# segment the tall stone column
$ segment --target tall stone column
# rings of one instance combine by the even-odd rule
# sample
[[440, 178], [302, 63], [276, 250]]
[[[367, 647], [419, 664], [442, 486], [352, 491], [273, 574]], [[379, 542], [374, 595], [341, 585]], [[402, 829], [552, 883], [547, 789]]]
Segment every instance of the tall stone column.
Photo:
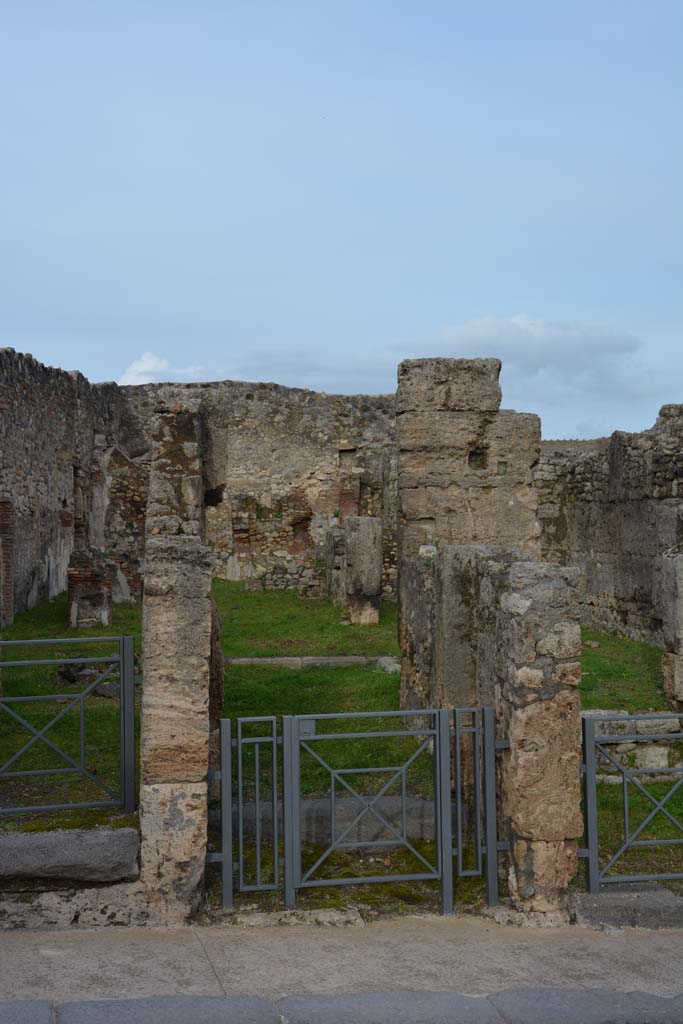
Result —
[[179, 408], [158, 413], [154, 429], [155, 448], [150, 473], [143, 603], [143, 687], [141, 757], [141, 879], [166, 923], [185, 920], [196, 908], [201, 897], [207, 841], [207, 781], [210, 729], [210, 672], [212, 629], [211, 561], [202, 537], [201, 412], [196, 408]]
[[531, 475], [540, 453], [540, 421], [537, 416], [500, 409], [499, 359], [457, 359], [436, 358], [403, 361], [399, 366], [396, 402], [398, 455], [398, 576], [399, 640], [402, 652], [401, 705], [414, 708], [435, 702], [439, 688], [437, 659], [431, 654], [433, 624], [413, 599], [422, 589], [439, 584], [421, 562], [421, 550], [428, 559], [431, 546], [443, 544], [490, 544], [519, 549], [531, 558], [540, 557], [540, 528], [536, 519], [537, 495]]

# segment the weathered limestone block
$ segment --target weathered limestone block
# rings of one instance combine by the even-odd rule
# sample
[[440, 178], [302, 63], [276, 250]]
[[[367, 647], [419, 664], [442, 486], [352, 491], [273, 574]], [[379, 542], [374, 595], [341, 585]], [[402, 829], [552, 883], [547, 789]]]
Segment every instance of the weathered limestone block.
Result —
[[519, 547], [533, 557], [539, 553], [541, 529], [536, 518], [538, 495], [533, 485], [532, 471], [540, 452], [540, 420], [532, 415], [500, 410], [499, 360], [428, 359], [407, 361], [399, 365], [397, 401], [399, 540], [399, 560], [416, 556], [420, 546], [438, 541], [449, 543], [490, 543]]
[[366, 517], [348, 516], [345, 521], [346, 547], [346, 563], [345, 578], [346, 600], [352, 624], [370, 625], [378, 623], [382, 585], [383, 560], [382, 555], [382, 520], [376, 517]]
[[0, 879], [69, 879], [78, 881], [109, 882], [132, 878], [138, 874], [139, 839], [137, 830], [132, 828], [115, 829], [79, 829], [38, 832], [18, 832], [0, 833]]
[[37, 892], [32, 889], [4, 892], [0, 905], [0, 929], [56, 929], [61, 930], [72, 927], [87, 928], [106, 926], [141, 926], [151, 924], [161, 926], [168, 923], [165, 919], [165, 907], [150, 904], [149, 895], [140, 881], [80, 888], [59, 889]]
[[145, 783], [199, 781], [205, 779], [208, 765], [209, 721], [209, 671], [211, 648], [211, 566], [209, 554], [201, 542], [190, 537], [153, 537], [147, 541], [143, 617], [144, 684], [142, 706], [142, 737], [141, 742], [142, 778]]
[[[513, 902], [527, 914], [548, 916], [551, 920], [558, 911], [564, 909], [569, 882], [575, 877], [578, 869], [578, 844], [575, 840], [545, 841], [529, 841], [525, 839], [514, 839], [511, 850], [509, 880], [509, 889]], [[558, 902], [558, 894], [562, 894], [562, 898]]]
[[100, 552], [94, 549], [73, 551], [67, 572], [68, 582], [68, 597], [69, 625], [73, 628], [85, 628], [102, 625], [107, 627], [112, 622], [112, 594], [115, 571], [115, 567], [103, 558]]
[[401, 413], [421, 409], [428, 405], [434, 409], [498, 411], [501, 399], [501, 392], [498, 380], [502, 363], [496, 359], [470, 359], [426, 358], [404, 361], [399, 365], [398, 374], [399, 387], [397, 399], [397, 411]]
[[580, 702], [577, 690], [561, 690], [555, 697], [518, 707], [511, 714], [508, 729], [510, 752], [502, 777], [501, 805], [515, 836], [529, 840], [551, 842], [582, 835], [583, 823], [580, 807], [579, 773], [580, 763]]
[[163, 916], [167, 924], [184, 922], [198, 907], [204, 874], [207, 839], [207, 782], [148, 784], [141, 785], [140, 811], [142, 843], [140, 880], [150, 894], [150, 901], [159, 905], [156, 916]]

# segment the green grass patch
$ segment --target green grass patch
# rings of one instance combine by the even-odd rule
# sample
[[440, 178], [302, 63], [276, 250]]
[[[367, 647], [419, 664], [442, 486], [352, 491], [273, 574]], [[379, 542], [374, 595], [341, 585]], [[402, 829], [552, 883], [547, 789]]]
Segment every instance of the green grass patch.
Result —
[[301, 669], [235, 665], [226, 673], [225, 686], [224, 716], [232, 718], [261, 715], [321, 714], [348, 711], [385, 711], [398, 710], [398, 674], [389, 674], [380, 670], [358, 666], [330, 668], [313, 667]]
[[649, 711], [671, 711], [664, 696], [661, 666], [662, 653], [660, 648], [611, 634], [599, 632], [584, 628], [582, 632], [583, 645], [582, 666], [582, 678], [580, 688], [581, 702], [583, 709], [605, 709], [624, 710], [631, 713]]
[[292, 590], [255, 593], [245, 591], [243, 583], [214, 580], [213, 594], [219, 609], [222, 625], [222, 648], [225, 655], [235, 657], [333, 655], [359, 654], [372, 656], [398, 654], [395, 604], [383, 602], [379, 622], [378, 626], [361, 626], [345, 623], [342, 609], [323, 599], [304, 599]]
[[[38, 732], [60, 715], [59, 720], [47, 730], [44, 736], [80, 764], [81, 716], [79, 694], [108, 666], [102, 662], [87, 666], [54, 665], [5, 668], [2, 673], [4, 695], [8, 697], [42, 696], [56, 698], [32, 702], [15, 702], [10, 707]], [[138, 660], [140, 653], [140, 606], [115, 605], [112, 626], [82, 630], [67, 627], [67, 596], [59, 596], [17, 616], [14, 623], [3, 631], [2, 640], [22, 640], [130, 635], [135, 637]], [[89, 694], [83, 701], [84, 768], [117, 795], [120, 783], [120, 716], [118, 699]], [[82, 775], [61, 773], [41, 776], [20, 776], [3, 779], [0, 785], [0, 806], [29, 806], [60, 803], [105, 801], [110, 798], [96, 783]], [[29, 816], [0, 815], [0, 830], [92, 827], [103, 824], [121, 827], [130, 823], [131, 817], [114, 808], [78, 808], [68, 811], [49, 811]], [[104, 659], [118, 655], [118, 644], [103, 642], [10, 647], [1, 649], [0, 662], [52, 659], [56, 660], [82, 657]], [[9, 771], [28, 771], [69, 768], [64, 758], [39, 739], [9, 767]], [[33, 734], [5, 711], [0, 717], [0, 765], [19, 751]], [[114, 670], [109, 681], [118, 681], [117, 666]], [[89, 671], [90, 675], [79, 675], [79, 671]], [[139, 741], [139, 714], [136, 734]]]
[[[624, 793], [622, 785], [598, 782], [597, 786], [598, 812], [599, 863], [602, 870], [618, 852], [624, 842]], [[683, 873], [683, 845], [657, 845], [632, 848], [622, 854], [608, 873], [612, 876], [621, 875]], [[655, 808], [655, 804], [631, 782], [628, 787], [628, 827], [631, 836]], [[662, 813], [658, 812], [637, 837], [638, 841], [654, 842], [658, 840], [681, 841], [683, 837], [681, 830]], [[662, 800], [675, 784], [679, 776], [671, 776], [668, 781], [650, 782], [647, 776], [638, 776], [638, 782], [655, 800]], [[669, 813], [683, 825], [683, 788], [679, 788], [664, 804]], [[683, 881], [677, 887], [683, 888]]]
[[[73, 629], [68, 624], [68, 606], [66, 593], [60, 595], [40, 604], [30, 610], [17, 615], [12, 625], [1, 629], [0, 640], [24, 640], [48, 638], [60, 638], [131, 635], [136, 638], [136, 652], [140, 652], [141, 622], [141, 604], [114, 604], [112, 615], [112, 624], [108, 626], [96, 626], [86, 629]], [[31, 654], [25, 656], [32, 658], [39, 657], [36, 647]], [[10, 655], [6, 651], [2, 656], [2, 660], [10, 660]], [[78, 656], [86, 649], [88, 645], [83, 645]], [[20, 657], [13, 653], [11, 660], [16, 660]]]

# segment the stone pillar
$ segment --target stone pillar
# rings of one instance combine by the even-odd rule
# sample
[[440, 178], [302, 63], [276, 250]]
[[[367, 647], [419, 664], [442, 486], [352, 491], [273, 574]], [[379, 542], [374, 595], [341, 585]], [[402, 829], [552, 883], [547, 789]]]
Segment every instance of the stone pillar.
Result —
[[662, 563], [660, 600], [662, 609], [663, 631], [665, 650], [662, 657], [662, 664], [665, 695], [674, 711], [683, 713], [683, 554], [674, 549], [663, 556]]
[[382, 547], [382, 520], [377, 517], [348, 516], [345, 521], [346, 547], [345, 595], [351, 623], [367, 625], [379, 624], [383, 564]]
[[397, 413], [399, 524], [399, 560], [416, 555], [421, 545], [442, 541], [449, 543], [494, 543], [504, 547], [516, 546], [533, 558], [540, 556], [540, 530], [536, 520], [537, 497], [530, 473], [540, 454], [540, 420], [534, 415], [500, 410], [501, 393], [498, 381], [501, 365], [498, 359], [454, 359], [436, 358], [403, 361], [398, 368]]
[[154, 424], [155, 448], [150, 471], [143, 609], [143, 688], [141, 758], [141, 879], [158, 909], [158, 916], [167, 923], [183, 921], [197, 908], [202, 893], [207, 837], [207, 773], [209, 761], [210, 713], [210, 672], [212, 629], [211, 559], [202, 537], [201, 417], [198, 409], [162, 409]]
[[508, 838], [511, 846], [509, 888], [514, 907], [527, 914], [565, 915], [567, 888], [578, 867], [578, 840], [584, 828], [580, 809], [580, 631], [577, 619], [580, 570], [526, 560], [523, 553], [478, 545], [442, 545], [438, 548], [423, 546], [419, 555], [405, 562], [401, 573], [403, 613], [400, 639], [404, 656], [401, 696], [403, 706], [415, 708], [489, 705], [495, 708], [498, 737], [510, 739], [510, 749], [498, 754], [498, 784], [501, 838]]
[[325, 535], [325, 556], [326, 572], [325, 585], [327, 598], [335, 605], [341, 605], [345, 603], [346, 536], [344, 529], [340, 527], [331, 527]]
[[509, 884], [513, 904], [526, 913], [565, 913], [568, 886], [578, 869], [578, 840], [583, 832], [580, 784], [581, 737], [579, 696], [581, 641], [579, 624], [576, 620], [581, 573], [576, 569], [524, 561], [513, 563], [498, 576], [498, 593], [492, 616], [484, 616], [478, 646], [483, 645], [495, 618], [495, 680], [493, 692], [499, 734], [508, 736], [510, 747], [500, 757], [501, 813], [511, 844]]
[[68, 603], [69, 625], [73, 628], [86, 628], [98, 625], [109, 626], [112, 620], [112, 592], [115, 567], [101, 557], [100, 552], [91, 549], [73, 551], [67, 572], [68, 586]]
[[398, 485], [398, 579], [399, 637], [402, 653], [402, 706], [422, 706], [437, 699], [435, 663], [426, 651], [433, 638], [428, 631], [437, 627], [411, 601], [411, 594], [423, 586], [437, 584], [420, 567], [420, 552], [436, 544], [492, 544], [519, 549], [532, 558], [540, 557], [540, 529], [536, 519], [537, 497], [531, 474], [540, 452], [540, 422], [537, 416], [500, 410], [499, 359], [434, 359], [406, 360], [399, 365], [397, 399]]
[[0, 499], [0, 627], [12, 624], [14, 616], [14, 538], [15, 520], [13, 504], [9, 499]]

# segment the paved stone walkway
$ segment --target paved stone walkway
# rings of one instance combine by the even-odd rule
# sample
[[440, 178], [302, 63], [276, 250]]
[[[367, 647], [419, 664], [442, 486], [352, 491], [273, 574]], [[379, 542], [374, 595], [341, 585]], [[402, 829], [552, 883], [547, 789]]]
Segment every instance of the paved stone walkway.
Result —
[[[43, 1001], [61, 1006], [56, 1020], [71, 1024], [88, 1019], [88, 1024], [185, 1021], [251, 1021], [234, 1014], [255, 1010], [254, 1024], [270, 1019], [286, 1005], [289, 1022], [355, 1021], [359, 1024], [385, 1020], [438, 1023], [459, 1020], [459, 1003], [447, 1004], [445, 993], [484, 998], [506, 990], [539, 986], [584, 992], [584, 996], [555, 994], [553, 1000], [567, 999], [569, 1007], [584, 1006], [582, 1017], [545, 1016], [524, 1018], [527, 1023], [578, 1020], [584, 1023], [641, 1019], [586, 1014], [584, 1003], [590, 990], [601, 989], [616, 993], [638, 992], [670, 999], [683, 995], [683, 930], [658, 931], [628, 929], [613, 934], [582, 927], [539, 929], [500, 925], [481, 917], [410, 917], [388, 919], [360, 927], [327, 927], [297, 924], [263, 927], [214, 926], [164, 930], [115, 928], [61, 932], [8, 931], [0, 937], [0, 1001]], [[219, 1015], [195, 1017], [192, 1003], [184, 1004], [174, 1019], [170, 1003], [159, 1017], [159, 1004], [120, 1005], [114, 1017], [111, 1005], [96, 1012], [92, 1001], [170, 997], [236, 997], [256, 997], [268, 1002], [239, 1005], [209, 1003]], [[0, 1024], [43, 1024], [45, 1006], [27, 1011], [35, 1016], [0, 1016]], [[380, 1003], [350, 1003], [346, 997], [400, 991]], [[641, 1018], [683, 1022], [681, 1000], [665, 1009], [679, 1016]], [[478, 1014], [472, 1020], [500, 1019], [482, 1016], [495, 1002], [471, 1004]], [[429, 998], [429, 1017], [415, 1016], [420, 1001]], [[529, 997], [547, 1010], [550, 993]], [[89, 1001], [87, 1018], [69, 1004]], [[301, 997], [325, 996], [324, 1002], [297, 1002]], [[397, 1016], [397, 1007], [411, 1008], [412, 1016]], [[390, 1007], [393, 1018], [380, 1014], [381, 1006]], [[406, 990], [421, 993], [407, 999]], [[328, 997], [345, 997], [329, 1004]], [[626, 1005], [638, 1006], [630, 996]]]

